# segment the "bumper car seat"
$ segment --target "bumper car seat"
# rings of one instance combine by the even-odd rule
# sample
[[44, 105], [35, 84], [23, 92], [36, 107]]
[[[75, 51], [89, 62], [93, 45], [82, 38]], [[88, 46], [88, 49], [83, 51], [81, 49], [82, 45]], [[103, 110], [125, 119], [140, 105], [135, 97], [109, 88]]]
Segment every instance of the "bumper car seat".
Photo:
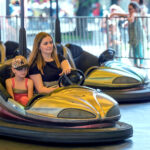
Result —
[[93, 66], [99, 66], [99, 62], [98, 57], [95, 56], [85, 51], [80, 47], [76, 45], [72, 44], [66, 44], [66, 46], [70, 51], [70, 52], [72, 55], [73, 60], [75, 65], [77, 69], [82, 70], [84, 72], [89, 68]]

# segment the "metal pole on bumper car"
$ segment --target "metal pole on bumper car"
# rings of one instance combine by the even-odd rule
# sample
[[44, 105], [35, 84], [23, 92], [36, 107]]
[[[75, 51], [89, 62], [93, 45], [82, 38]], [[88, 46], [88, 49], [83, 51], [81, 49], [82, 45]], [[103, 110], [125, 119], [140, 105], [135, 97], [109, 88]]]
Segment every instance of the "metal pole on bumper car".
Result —
[[55, 27], [55, 43], [59, 43], [60, 45], [61, 41], [61, 33], [60, 24], [59, 15], [58, 8], [59, 10], [58, 4], [58, 0], [56, 0], [56, 14]]
[[27, 50], [26, 41], [26, 31], [24, 27], [24, 0], [19, 1], [21, 2], [20, 6], [21, 4], [20, 14], [21, 12], [21, 27], [19, 31], [19, 46], [20, 54], [24, 56], [25, 58], [26, 56], [26, 48]]

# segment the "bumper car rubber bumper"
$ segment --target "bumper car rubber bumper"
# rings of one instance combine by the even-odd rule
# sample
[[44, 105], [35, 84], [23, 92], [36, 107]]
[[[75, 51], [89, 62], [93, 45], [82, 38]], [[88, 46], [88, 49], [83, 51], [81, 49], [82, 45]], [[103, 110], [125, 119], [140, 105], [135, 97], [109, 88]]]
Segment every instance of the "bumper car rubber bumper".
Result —
[[150, 84], [148, 84], [146, 85], [134, 88], [127, 89], [109, 90], [101, 90], [105, 93], [109, 95], [114, 98], [114, 99], [120, 103], [129, 102], [136, 102], [149, 101], [150, 99]]
[[124, 140], [133, 136], [133, 129], [131, 125], [121, 122], [116, 122], [115, 126], [114, 127], [102, 128], [92, 128], [88, 129], [82, 128], [53, 128], [46, 128], [37, 126], [21, 124], [15, 124], [1, 120], [0, 121], [0, 135], [8, 137], [30, 140], [31, 141], [54, 143], [95, 143], [100, 142], [98, 143], [105, 142], [115, 142]]

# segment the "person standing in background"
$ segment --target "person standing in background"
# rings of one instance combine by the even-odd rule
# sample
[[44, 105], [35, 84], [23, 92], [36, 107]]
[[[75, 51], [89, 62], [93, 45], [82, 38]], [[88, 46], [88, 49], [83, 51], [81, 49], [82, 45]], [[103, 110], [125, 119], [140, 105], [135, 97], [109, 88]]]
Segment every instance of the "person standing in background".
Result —
[[[116, 19], [109, 20], [109, 44], [110, 42], [109, 46], [114, 49], [115, 49], [116, 53], [116, 56], [120, 62], [121, 59], [120, 58], [122, 57], [122, 53], [120, 43], [121, 45], [121, 39], [123, 39], [122, 36], [123, 38], [122, 34], [122, 31], [120, 27], [121, 22], [125, 20], [123, 19], [122, 21], [122, 18], [114, 18]], [[110, 14], [115, 13], [125, 13], [125, 11], [118, 5], [114, 4], [110, 6], [109, 11], [110, 9]]]
[[145, 36], [144, 37], [145, 39], [142, 40], [145, 42], [143, 42], [145, 53], [146, 58], [148, 55], [147, 51], [148, 52], [147, 50], [148, 46], [147, 44], [148, 40], [147, 42], [148, 39], [146, 37], [150, 36], [148, 34], [148, 18], [147, 17], [148, 13], [148, 9], [146, 5], [144, 4], [144, 0], [130, 0], [136, 2], [139, 4], [140, 8], [140, 14], [142, 18], [143, 27], [145, 32], [144, 31]]
[[[143, 50], [144, 52], [143, 46], [144, 32], [142, 24], [142, 21], [140, 17], [139, 19], [140, 13], [140, 8], [137, 2], [130, 2], [130, 4], [128, 6], [129, 13], [112, 13], [110, 16], [110, 18], [115, 17], [113, 16], [127, 17], [128, 23], [128, 29], [129, 39], [129, 43], [133, 51], [134, 62], [134, 66], [139, 67], [137, 66], [142, 67], [143, 65]], [[138, 66], [138, 59], [140, 59], [140, 63]]]

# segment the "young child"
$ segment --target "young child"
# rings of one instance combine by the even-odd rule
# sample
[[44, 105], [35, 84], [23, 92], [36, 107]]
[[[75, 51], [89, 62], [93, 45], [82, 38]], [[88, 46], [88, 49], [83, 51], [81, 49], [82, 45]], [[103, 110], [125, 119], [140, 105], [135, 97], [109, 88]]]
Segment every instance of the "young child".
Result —
[[12, 72], [14, 75], [15, 76], [6, 80], [6, 87], [8, 92], [12, 97], [14, 99], [24, 106], [26, 106], [26, 105], [31, 97], [33, 96], [33, 81], [31, 79], [27, 78], [26, 77], [26, 76], [28, 72], [28, 63], [25, 57], [24, 57], [20, 55], [13, 58], [12, 63]]

